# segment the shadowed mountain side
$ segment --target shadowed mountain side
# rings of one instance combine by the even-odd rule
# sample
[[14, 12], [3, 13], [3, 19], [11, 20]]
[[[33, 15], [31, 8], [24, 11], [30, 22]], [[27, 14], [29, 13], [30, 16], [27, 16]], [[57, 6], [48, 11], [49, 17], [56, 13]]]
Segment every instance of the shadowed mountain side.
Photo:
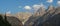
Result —
[[7, 16], [7, 20], [11, 25], [12, 26], [23, 26], [21, 21], [17, 18], [12, 16]]
[[43, 26], [60, 26], [60, 13], [53, 16], [53, 17], [47, 20], [43, 23]]
[[0, 26], [11, 26], [11, 24], [5, 19], [3, 19], [3, 15], [0, 15]]
[[24, 25], [25, 26], [32, 26], [34, 23], [39, 17], [38, 18], [36, 17], [31, 16], [29, 19], [29, 20], [26, 21]]

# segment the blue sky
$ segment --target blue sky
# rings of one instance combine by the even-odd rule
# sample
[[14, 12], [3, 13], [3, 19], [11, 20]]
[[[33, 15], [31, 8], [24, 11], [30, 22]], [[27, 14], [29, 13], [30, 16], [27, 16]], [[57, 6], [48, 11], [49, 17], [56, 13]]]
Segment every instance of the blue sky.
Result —
[[[41, 4], [42, 3], [47, 7], [48, 7], [50, 3], [46, 2], [48, 0], [0, 0], [0, 13], [4, 13], [8, 11], [11, 11], [11, 13], [24, 12], [28, 11], [32, 12], [33, 10], [32, 6], [36, 4]], [[51, 4], [55, 6], [57, 5], [57, 0], [53, 0], [53, 2]], [[30, 10], [26, 10], [24, 7], [26, 6], [30, 6], [32, 8]]]

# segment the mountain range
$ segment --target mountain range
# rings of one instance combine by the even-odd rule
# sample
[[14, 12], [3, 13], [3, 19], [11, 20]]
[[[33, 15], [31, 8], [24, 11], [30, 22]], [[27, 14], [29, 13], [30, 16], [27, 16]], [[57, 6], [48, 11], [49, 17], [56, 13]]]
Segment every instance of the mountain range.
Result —
[[[54, 17], [52, 16], [56, 16], [54, 15], [60, 14], [60, 6], [59, 5], [56, 9], [53, 5], [51, 5], [47, 8], [49, 9], [44, 10], [46, 9], [42, 7], [41, 8], [37, 10], [36, 15], [32, 15], [29, 19], [30, 20], [27, 20], [24, 26], [43, 26], [43, 23], [48, 20], [48, 22], [50, 20], [51, 21], [52, 23], [52, 21], [53, 20], [55, 20], [53, 19], [52, 18]], [[50, 26], [54, 26], [53, 23], [50, 24], [52, 25]], [[59, 19], [60, 15], [58, 15], [59, 17], [56, 17]], [[56, 24], [58, 23], [55, 23], [55, 25]], [[54, 23], [55, 21], [53, 21]], [[50, 19], [52, 19], [51, 20]]]
[[[12, 26], [60, 26], [60, 6], [55, 7], [52, 5], [51, 5], [47, 8], [49, 9], [45, 9], [45, 8], [46, 7], [42, 6], [35, 12], [33, 14], [29, 12], [19, 12], [15, 14], [0, 14], [2, 16], [3, 20], [4, 21], [8, 21]], [[1, 18], [1, 17], [0, 16], [0, 18]], [[4, 19], [5, 19], [6, 20], [4, 20]], [[1, 20], [0, 19], [0, 21], [1, 21]]]

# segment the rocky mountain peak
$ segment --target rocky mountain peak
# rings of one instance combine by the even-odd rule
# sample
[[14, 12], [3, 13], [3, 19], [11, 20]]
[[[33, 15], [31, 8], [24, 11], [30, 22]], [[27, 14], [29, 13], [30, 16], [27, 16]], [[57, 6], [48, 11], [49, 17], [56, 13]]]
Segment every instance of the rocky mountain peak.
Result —
[[37, 11], [35, 14], [35, 16], [42, 16], [45, 12], [45, 8], [41, 3], [41, 6]]
[[55, 7], [52, 5], [51, 4], [48, 8], [47, 12], [49, 13], [53, 13], [55, 11]]
[[48, 8], [48, 11], [54, 10], [54, 6], [50, 5]]

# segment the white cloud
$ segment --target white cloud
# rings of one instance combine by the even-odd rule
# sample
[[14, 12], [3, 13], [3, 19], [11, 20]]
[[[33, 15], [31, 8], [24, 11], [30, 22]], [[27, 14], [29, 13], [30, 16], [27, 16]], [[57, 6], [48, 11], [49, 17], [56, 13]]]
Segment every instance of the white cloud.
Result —
[[35, 4], [37, 5], [33, 5], [34, 10], [37, 11], [40, 7], [40, 5]]
[[52, 0], [47, 0], [48, 3], [52, 3], [54, 1]]
[[37, 4], [33, 5], [34, 10], [37, 11], [39, 9], [41, 9], [39, 8], [45, 6], [41, 3], [42, 4]]
[[57, 1], [57, 4], [60, 5], [60, 1]]
[[40, 5], [33, 5], [33, 8], [36, 9], [40, 8]]
[[31, 8], [30, 6], [25, 6], [24, 8], [28, 10], [32, 9]]
[[6, 14], [10, 14], [11, 12], [12, 11], [8, 11], [7, 13], [6, 11]]

